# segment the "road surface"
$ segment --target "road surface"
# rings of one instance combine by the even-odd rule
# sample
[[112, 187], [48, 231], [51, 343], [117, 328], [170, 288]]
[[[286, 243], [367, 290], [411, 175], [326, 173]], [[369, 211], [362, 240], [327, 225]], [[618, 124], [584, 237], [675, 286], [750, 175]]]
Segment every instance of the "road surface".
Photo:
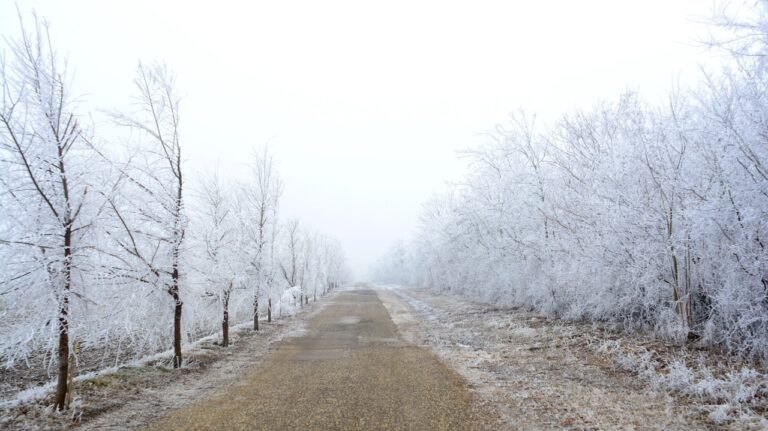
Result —
[[305, 430], [457, 430], [485, 428], [471, 409], [472, 396], [460, 376], [440, 362], [429, 351], [403, 341], [376, 293], [365, 285], [336, 293], [321, 310], [308, 319], [305, 333], [285, 339], [272, 350], [261, 364], [243, 375], [239, 383], [209, 398], [173, 412], [149, 428], [160, 430], [252, 430], [256, 429], [271, 430], [298, 429]]

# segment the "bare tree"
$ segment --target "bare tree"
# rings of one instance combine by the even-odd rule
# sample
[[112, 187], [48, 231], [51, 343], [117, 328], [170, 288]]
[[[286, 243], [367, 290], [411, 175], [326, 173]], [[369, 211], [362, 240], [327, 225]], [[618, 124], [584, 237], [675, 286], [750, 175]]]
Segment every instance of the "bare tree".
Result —
[[114, 198], [110, 203], [116, 217], [116, 226], [111, 235], [124, 256], [118, 259], [125, 264], [119, 271], [119, 275], [161, 288], [172, 298], [174, 311], [173, 343], [174, 355], [173, 364], [175, 368], [182, 366], [182, 300], [180, 290], [180, 269], [181, 255], [187, 221], [184, 210], [184, 182], [181, 149], [179, 138], [179, 97], [176, 92], [175, 77], [164, 64], [157, 64], [150, 66], [139, 64], [134, 82], [137, 90], [136, 101], [137, 111], [131, 114], [119, 113], [112, 114], [115, 122], [139, 133], [147, 141], [138, 143], [130, 166], [122, 171], [127, 185], [120, 200]]
[[279, 264], [282, 276], [290, 288], [296, 286], [300, 282], [301, 272], [301, 264], [300, 260], [301, 250], [301, 230], [299, 222], [296, 218], [286, 222], [285, 231], [285, 254]]
[[231, 188], [223, 184], [217, 169], [210, 175], [202, 180], [200, 188], [202, 203], [198, 219], [201, 226], [199, 239], [202, 243], [204, 255], [201, 269], [206, 283], [205, 294], [214, 298], [222, 304], [222, 346], [229, 346], [229, 306], [232, 294], [236, 285], [237, 273], [243, 269], [238, 265], [240, 259], [236, 258], [237, 248], [237, 234], [232, 207], [232, 203], [226, 190]]
[[270, 230], [270, 248], [268, 265], [267, 270], [267, 287], [269, 291], [268, 296], [267, 314], [268, 313], [267, 321], [272, 323], [272, 296], [278, 287], [278, 258], [276, 254], [279, 230], [278, 216], [279, 208], [279, 200], [282, 193], [282, 188], [281, 191], [273, 196], [272, 213], [272, 227]]
[[76, 284], [83, 279], [88, 267], [84, 262], [89, 251], [88, 242], [94, 216], [93, 183], [97, 181], [98, 172], [94, 158], [96, 154], [83, 138], [83, 131], [75, 113], [67, 79], [67, 71], [51, 42], [47, 23], [39, 21], [36, 15], [30, 32], [22, 24], [21, 38], [9, 41], [11, 58], [0, 57], [0, 79], [2, 83], [2, 98], [0, 105], [0, 207], [4, 219], [0, 226], [0, 249], [5, 269], [0, 287], [0, 294], [12, 301], [16, 298], [35, 305], [28, 315], [19, 318], [29, 332], [34, 325], [29, 319], [44, 318], [44, 327], [56, 328], [58, 372], [54, 402], [57, 409], [64, 409], [69, 383], [71, 302], [82, 297]]
[[262, 151], [255, 153], [253, 162], [251, 166], [251, 181], [241, 186], [242, 199], [244, 207], [242, 212], [241, 223], [244, 235], [248, 242], [245, 247], [249, 252], [249, 264], [253, 277], [254, 289], [253, 312], [253, 330], [259, 330], [259, 301], [266, 283], [272, 279], [272, 264], [273, 260], [277, 210], [280, 197], [282, 193], [282, 183], [277, 173], [274, 161], [266, 146]]

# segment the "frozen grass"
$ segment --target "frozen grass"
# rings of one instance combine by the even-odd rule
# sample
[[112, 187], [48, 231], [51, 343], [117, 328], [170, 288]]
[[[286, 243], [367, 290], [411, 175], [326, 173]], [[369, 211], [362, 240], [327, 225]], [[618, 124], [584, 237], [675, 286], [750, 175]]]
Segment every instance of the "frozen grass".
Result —
[[[237, 352], [244, 348], [246, 354], [234, 363], [244, 367], [258, 360], [258, 355], [264, 352], [269, 345], [286, 337], [294, 336], [304, 331], [303, 319], [294, 319], [289, 317], [300, 313], [305, 317], [312, 316], [325, 306], [324, 301], [310, 303], [309, 307], [285, 307], [282, 314], [286, 319], [276, 320], [271, 324], [265, 324], [260, 333], [250, 331], [252, 321], [246, 321], [230, 327], [231, 347], [220, 348], [221, 331], [201, 338], [184, 346], [184, 368], [177, 370], [172, 369], [173, 350], [166, 350], [118, 365], [84, 373], [76, 377], [75, 394], [70, 411], [62, 414], [52, 411], [49, 400], [54, 388], [53, 381], [17, 392], [14, 396], [0, 402], [0, 429], [7, 427], [23, 429], [52, 429], [81, 419], [83, 414], [90, 420], [101, 412], [111, 410], [122, 404], [119, 400], [139, 402], [135, 395], [148, 388], [178, 384], [190, 386], [190, 382], [184, 383], [184, 376], [199, 374], [214, 362], [227, 358], [231, 361], [231, 355], [244, 355]], [[189, 394], [191, 390], [180, 387], [179, 391]], [[207, 379], [207, 373], [201, 377]]]
[[[156, 365], [163, 368], [171, 368], [173, 356], [173, 349], [163, 351], [138, 359], [125, 362], [116, 366], [107, 367], [100, 370], [81, 374], [74, 378], [75, 383], [83, 382], [117, 373], [124, 369], [142, 367], [150, 365]], [[0, 400], [0, 408], [11, 408], [20, 404], [40, 401], [51, 394], [55, 386], [55, 382], [53, 381], [40, 386], [35, 386], [22, 390], [9, 399]], [[184, 346], [184, 366], [188, 365], [189, 357], [200, 353], [202, 346], [211, 344], [219, 340], [222, 335], [221, 331], [201, 338]], [[231, 333], [235, 333], [249, 327], [253, 322], [243, 322], [230, 328]]]
[[612, 330], [599, 325], [565, 321], [521, 310], [472, 301], [449, 293], [382, 285], [377, 287], [393, 319], [407, 340], [431, 348], [443, 360], [456, 369], [475, 387], [483, 405], [492, 407], [499, 416], [499, 429], [544, 429], [563, 428], [586, 429], [767, 429], [765, 405], [768, 378], [764, 372], [744, 364], [730, 364], [727, 356], [709, 350], [688, 350], [685, 346], [665, 343], [643, 335]]
[[664, 352], [639, 346], [631, 340], [601, 340], [597, 338], [590, 343], [597, 353], [609, 356], [623, 369], [643, 377], [655, 389], [698, 399], [699, 408], [706, 412], [711, 420], [720, 425], [730, 423], [759, 428], [768, 429], [768, 374], [763, 370], [758, 370], [749, 366], [728, 364], [728, 358], [720, 356], [712, 352], [692, 352], [683, 348], [676, 349], [675, 353]]

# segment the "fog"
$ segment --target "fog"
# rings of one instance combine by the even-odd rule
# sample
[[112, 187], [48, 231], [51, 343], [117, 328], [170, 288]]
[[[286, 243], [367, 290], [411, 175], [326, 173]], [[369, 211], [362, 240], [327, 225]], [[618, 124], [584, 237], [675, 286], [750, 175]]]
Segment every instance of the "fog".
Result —
[[235, 176], [257, 146], [270, 145], [286, 185], [281, 212], [283, 217], [301, 217], [302, 221], [340, 239], [357, 278], [365, 278], [368, 268], [394, 239], [408, 237], [417, 224], [421, 204], [448, 183], [462, 179], [465, 167], [456, 152], [484, 141], [483, 133], [506, 119], [509, 112], [522, 108], [548, 118], [616, 96], [628, 89], [639, 91], [643, 97], [654, 101], [692, 80], [709, 55], [696, 40], [704, 34], [700, 22], [711, 13], [711, 3], [692, 0], [633, 2], [598, 1], [496, 2], [358, 2], [354, 1], [296, 2], [195, 2], [5, 1], [0, 4], [0, 30], [5, 37], [18, 34], [17, 6], [27, 20], [32, 9], [49, 21], [55, 44], [69, 59], [81, 105], [93, 114], [96, 130], [110, 130], [99, 110], [128, 106], [137, 61], [162, 60], [175, 70], [182, 93], [182, 138], [189, 170], [200, 173], [218, 164], [221, 170]]

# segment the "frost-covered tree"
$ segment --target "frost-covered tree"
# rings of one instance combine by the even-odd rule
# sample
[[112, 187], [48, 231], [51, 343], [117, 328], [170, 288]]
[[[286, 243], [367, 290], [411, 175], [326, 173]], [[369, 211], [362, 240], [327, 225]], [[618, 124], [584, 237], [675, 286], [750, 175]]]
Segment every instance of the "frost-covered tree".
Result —
[[[0, 64], [0, 355], [12, 384], [33, 382], [27, 377], [16, 379], [15, 372], [42, 378], [55, 369], [54, 403], [59, 410], [67, 407], [75, 371], [92, 371], [161, 352], [171, 343], [173, 367], [182, 366], [182, 339], [194, 340], [220, 332], [227, 345], [230, 325], [253, 319], [257, 329], [262, 299], [267, 298], [267, 315], [271, 322], [271, 301], [276, 295], [282, 312], [297, 311], [282, 299], [300, 289], [290, 287], [307, 284], [301, 299], [305, 301], [310, 288], [318, 296], [347, 279], [343, 250], [336, 240], [315, 233], [309, 249], [305, 231], [292, 222], [294, 237], [278, 230], [279, 203], [282, 187], [274, 162], [266, 150], [255, 155], [250, 177], [235, 187], [217, 174], [201, 178], [199, 190], [188, 202], [179, 134], [179, 102], [173, 74], [163, 65], [139, 65], [134, 83], [137, 89], [132, 110], [111, 115], [115, 123], [130, 132], [123, 138], [127, 145], [106, 141], [83, 126], [76, 101], [72, 98], [66, 64], [51, 44], [47, 24], [36, 19], [33, 27], [23, 28], [19, 38], [7, 38]], [[284, 250], [292, 250], [291, 283], [283, 282]], [[187, 211], [196, 216], [188, 223]]]
[[303, 250], [302, 237], [303, 233], [298, 219], [292, 219], [286, 223], [283, 230], [283, 250], [282, 255], [279, 261], [279, 265], [282, 276], [288, 287], [295, 287], [300, 285], [302, 275], [301, 273], [303, 269], [301, 259]]
[[145, 284], [165, 291], [173, 302], [173, 333], [174, 367], [182, 367], [182, 305], [181, 281], [184, 274], [181, 269], [182, 251], [187, 223], [184, 202], [184, 180], [179, 128], [179, 101], [174, 76], [164, 64], [149, 65], [139, 64], [134, 82], [137, 93], [135, 97], [135, 113], [115, 113], [113, 117], [116, 123], [136, 133], [136, 141], [131, 143], [131, 160], [122, 171], [124, 185], [119, 196], [109, 201], [114, 214], [114, 224], [109, 234], [118, 250], [115, 254], [115, 276]]
[[346, 257], [342, 245], [336, 238], [330, 237], [325, 237], [324, 243], [323, 260], [325, 269], [324, 274], [324, 287], [323, 294], [333, 290], [349, 280], [350, 278], [350, 271], [347, 265]]
[[[245, 242], [241, 249], [247, 256], [249, 263], [247, 271], [250, 275], [249, 279], [253, 286], [253, 330], [259, 330], [259, 318], [260, 300], [265, 290], [271, 293], [275, 278], [275, 247], [279, 201], [282, 191], [282, 183], [277, 172], [274, 160], [266, 147], [262, 151], [254, 153], [254, 159], [250, 167], [250, 180], [240, 185], [240, 215], [242, 238]], [[268, 311], [271, 320], [271, 295], [268, 299], [269, 305]]]
[[373, 278], [381, 282], [397, 284], [412, 284], [413, 282], [411, 269], [409, 267], [414, 260], [409, 256], [410, 250], [403, 240], [398, 240], [391, 244], [387, 251], [376, 263], [373, 267]]
[[229, 346], [230, 302], [243, 272], [247, 269], [239, 252], [239, 231], [231, 195], [234, 188], [221, 179], [218, 169], [200, 181], [200, 201], [197, 220], [194, 224], [197, 228], [195, 232], [198, 237], [191, 240], [199, 242], [201, 255], [197, 268], [203, 279], [205, 295], [211, 297], [221, 304], [222, 314], [222, 346]]
[[378, 279], [401, 280], [513, 304], [565, 317], [616, 322], [630, 329], [643, 328], [669, 338], [726, 347], [733, 354], [768, 362], [768, 224], [768, 146], [764, 145], [768, 123], [768, 77], [765, 66], [768, 55], [768, 3], [760, 1], [756, 8], [732, 14], [727, 9], [717, 22], [730, 34], [716, 44], [733, 55], [722, 71], [708, 73], [700, 87], [673, 93], [661, 107], [645, 103], [634, 93], [625, 94], [613, 103], [600, 103], [588, 110], [569, 114], [548, 125], [536, 124], [529, 115], [518, 114], [489, 134], [486, 144], [466, 153], [471, 171], [463, 183], [425, 205], [419, 232], [405, 250], [393, 249], [380, 263]]
[[57, 380], [54, 401], [56, 408], [63, 410], [68, 387], [70, 353], [83, 303], [88, 300], [87, 285], [93, 281], [95, 272], [92, 257], [95, 240], [95, 224], [105, 191], [104, 171], [96, 150], [85, 137], [72, 95], [65, 61], [60, 57], [52, 44], [47, 24], [36, 17], [30, 29], [22, 26], [21, 37], [9, 40], [9, 54], [0, 58], [0, 83], [2, 90], [0, 105], [0, 213], [0, 308], [3, 340], [0, 344], [0, 354], [10, 360], [31, 354], [39, 341], [57, 352]]

